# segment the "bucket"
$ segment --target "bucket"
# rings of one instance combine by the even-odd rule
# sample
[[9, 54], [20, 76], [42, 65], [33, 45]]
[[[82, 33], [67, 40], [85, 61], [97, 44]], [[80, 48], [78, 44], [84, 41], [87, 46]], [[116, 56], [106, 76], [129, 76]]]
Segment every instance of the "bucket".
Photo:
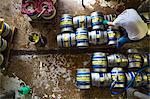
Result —
[[63, 14], [60, 20], [60, 24], [61, 32], [73, 32], [73, 19], [71, 15], [67, 14]]
[[107, 56], [108, 63], [108, 67], [127, 67], [128, 65], [128, 58], [121, 54], [114, 54]]
[[97, 30], [89, 32], [88, 31], [89, 43], [93, 45], [97, 45], [106, 44], [108, 42], [108, 38], [107, 33], [106, 31], [95, 31]]
[[59, 47], [72, 47], [76, 45], [75, 34], [76, 33], [71, 32], [73, 33], [62, 33], [57, 35], [57, 43]]
[[4, 51], [7, 47], [7, 41], [5, 40], [0, 36], [0, 51]]
[[42, 15], [42, 18], [46, 20], [49, 20], [53, 18], [56, 14], [56, 10], [52, 3], [53, 2], [41, 2], [40, 7], [41, 9], [42, 7], [41, 13], [43, 9], [46, 9]]
[[88, 33], [87, 29], [79, 28], [76, 30], [76, 35], [77, 47], [84, 48], [88, 47], [89, 46], [88, 37]]
[[86, 68], [79, 68], [81, 69], [77, 69], [76, 80], [77, 84], [77, 88], [82, 89], [89, 89], [91, 85], [90, 82], [90, 69]]
[[1, 66], [4, 60], [4, 58], [2, 54], [0, 52], [0, 66]]
[[[117, 89], [121, 89], [125, 87], [125, 74], [122, 68], [116, 67], [111, 70], [111, 75], [113, 82], [112, 81], [111, 86], [115, 86], [112, 88]], [[112, 84], [116, 83], [115, 84], [115, 85]]]
[[115, 32], [110, 29], [107, 30], [108, 36], [108, 41], [109, 39], [108, 45], [117, 45], [117, 36]]
[[93, 52], [92, 63], [93, 72], [107, 72], [107, 66], [106, 53], [98, 52], [94, 53]]
[[93, 73], [95, 72], [91, 73], [92, 85], [92, 86], [101, 87], [99, 88], [108, 87], [110, 85], [111, 81], [111, 74], [109, 73]]
[[91, 17], [89, 16], [77, 16], [73, 18], [73, 24], [75, 29], [78, 28], [88, 28], [92, 27], [91, 24]]
[[34, 20], [38, 18], [37, 15], [38, 17], [38, 11], [37, 13], [36, 7], [38, 6], [36, 1], [29, 1], [25, 2], [22, 2], [22, 7], [21, 11], [23, 14], [27, 14], [30, 18]]
[[93, 30], [104, 30], [104, 26], [103, 23], [104, 17], [102, 13], [100, 12], [95, 12], [91, 13], [92, 27]]

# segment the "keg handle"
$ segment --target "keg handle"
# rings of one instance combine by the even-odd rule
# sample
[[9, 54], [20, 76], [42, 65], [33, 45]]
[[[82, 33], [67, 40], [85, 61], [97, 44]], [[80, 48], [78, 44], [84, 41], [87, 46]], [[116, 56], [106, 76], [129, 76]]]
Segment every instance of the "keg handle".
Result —
[[45, 5], [44, 4], [43, 9], [39, 15], [36, 17], [40, 17], [48, 8], [48, 7], [49, 6]]

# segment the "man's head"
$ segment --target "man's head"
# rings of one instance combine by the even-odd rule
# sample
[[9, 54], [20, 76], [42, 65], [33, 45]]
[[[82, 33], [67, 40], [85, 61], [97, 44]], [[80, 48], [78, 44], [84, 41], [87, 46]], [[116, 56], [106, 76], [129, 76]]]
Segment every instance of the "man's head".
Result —
[[117, 4], [114, 8], [115, 11], [117, 15], [121, 14], [125, 9], [125, 6], [122, 4]]

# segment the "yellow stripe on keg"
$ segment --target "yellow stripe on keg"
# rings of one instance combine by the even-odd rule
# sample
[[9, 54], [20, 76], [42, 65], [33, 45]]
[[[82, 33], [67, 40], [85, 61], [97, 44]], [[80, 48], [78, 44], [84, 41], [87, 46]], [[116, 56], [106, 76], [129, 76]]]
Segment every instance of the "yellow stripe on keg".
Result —
[[92, 64], [95, 65], [106, 65], [107, 62], [105, 61], [92, 61]]
[[101, 21], [100, 18], [93, 18], [92, 21], [93, 22]]
[[115, 35], [115, 33], [108, 33], [109, 38], [110, 37], [114, 37]]
[[125, 59], [122, 59], [122, 62], [127, 62], [129, 60]]
[[4, 19], [0, 18], [0, 27], [1, 25], [0, 30], [0, 34], [3, 32], [4, 28]]
[[63, 21], [59, 23], [61, 24], [59, 25], [70, 24], [72, 25], [72, 21]]
[[100, 38], [101, 36], [100, 35], [96, 35], [96, 38]]
[[76, 80], [79, 81], [90, 81], [90, 77], [76, 77]]
[[98, 80], [101, 82], [102, 82], [106, 79], [103, 77]]
[[87, 35], [78, 35], [77, 34], [76, 39], [87, 39]]
[[138, 55], [134, 55], [133, 57], [137, 59], [141, 59], [142, 58]]
[[125, 79], [125, 76], [123, 75], [112, 75], [112, 79], [116, 79], [116, 76], [120, 76], [117, 78], [119, 78], [123, 80]]
[[114, 61], [118, 62], [121, 62], [121, 59], [117, 59]]

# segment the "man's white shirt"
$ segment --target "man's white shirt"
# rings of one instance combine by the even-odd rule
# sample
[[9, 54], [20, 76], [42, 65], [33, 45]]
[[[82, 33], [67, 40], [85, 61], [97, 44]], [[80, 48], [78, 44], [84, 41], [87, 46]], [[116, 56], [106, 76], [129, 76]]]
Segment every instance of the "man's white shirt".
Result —
[[113, 22], [113, 25], [117, 26], [121, 26], [122, 27], [127, 31], [129, 39], [132, 40], [139, 40], [146, 36], [146, 34], [148, 31], [148, 27], [147, 25], [142, 19], [139, 15], [136, 10], [132, 9], [127, 9], [124, 11], [119, 15], [118, 16]]

